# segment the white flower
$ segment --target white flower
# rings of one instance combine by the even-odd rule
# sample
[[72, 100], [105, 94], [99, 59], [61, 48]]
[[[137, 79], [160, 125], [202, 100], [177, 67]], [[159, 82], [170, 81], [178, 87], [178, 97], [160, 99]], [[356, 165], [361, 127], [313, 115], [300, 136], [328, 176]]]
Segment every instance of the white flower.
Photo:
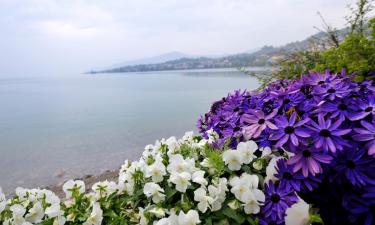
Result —
[[228, 150], [223, 153], [223, 159], [226, 165], [228, 165], [228, 168], [233, 171], [237, 171], [240, 170], [243, 163], [243, 158], [242, 160], [243, 155], [242, 153], [236, 150]]
[[211, 211], [217, 211], [221, 209], [222, 205], [222, 204], [226, 199], [226, 192], [228, 191], [227, 184], [227, 179], [225, 178], [220, 178], [218, 183], [217, 186], [211, 185], [208, 186], [209, 196], [213, 197], [213, 201], [211, 205]]
[[248, 164], [253, 161], [256, 157], [254, 154], [254, 153], [258, 148], [257, 144], [253, 141], [249, 141], [245, 142], [240, 142], [237, 146], [237, 151], [241, 152], [242, 154], [242, 161], [244, 164]]
[[182, 210], [178, 216], [178, 224], [181, 225], [195, 225], [201, 223], [198, 212], [195, 210], [189, 210], [187, 214], [185, 214]]
[[29, 212], [25, 217], [27, 221], [33, 223], [37, 223], [41, 222], [43, 217], [44, 217], [44, 210], [41, 203], [40, 202], [36, 202], [33, 206], [29, 211]]
[[168, 154], [170, 157], [170, 155], [175, 153], [175, 152], [179, 146], [179, 144], [176, 138], [176, 137], [173, 136], [169, 138], [165, 141], [165, 143], [168, 147]]
[[137, 208], [139, 209], [139, 214], [138, 212], [139, 220], [139, 225], [147, 225], [149, 221], [148, 220], [145, 216], [144, 213], [145, 209], [141, 207]]
[[64, 225], [66, 221], [66, 218], [63, 216], [59, 216], [54, 220], [53, 225]]
[[100, 204], [97, 202], [96, 202], [93, 204], [92, 211], [89, 217], [83, 224], [84, 225], [101, 225], [103, 218], [103, 212], [101, 208], [100, 209]]
[[169, 164], [167, 167], [168, 172], [171, 173], [179, 173], [186, 172], [191, 173], [197, 170], [195, 167], [195, 160], [192, 158], [184, 159], [182, 155], [180, 154], [175, 154], [177, 155], [172, 155], [169, 159]]
[[151, 182], [144, 184], [144, 186], [143, 193], [148, 197], [152, 197], [152, 199], [154, 203], [158, 203], [164, 201], [165, 198], [164, 191], [158, 184]]
[[265, 196], [263, 192], [258, 189], [254, 189], [252, 192], [253, 194], [251, 198], [244, 204], [243, 203], [245, 213], [248, 214], [258, 214], [260, 211], [260, 207], [261, 203], [265, 201]]
[[120, 173], [119, 171], [120, 174], [124, 172], [130, 167], [131, 163], [130, 164], [129, 160], [125, 160], [123, 164], [120, 169]]
[[157, 207], [155, 207], [147, 211], [150, 213], [154, 215], [159, 218], [161, 218], [165, 216], [165, 212], [163, 208]]
[[26, 189], [25, 189], [21, 187], [17, 187], [15, 191], [16, 195], [22, 200], [24, 200], [26, 196], [27, 192]]
[[192, 181], [199, 184], [206, 186], [208, 183], [208, 182], [204, 177], [205, 172], [201, 170], [197, 171], [192, 174]]
[[249, 176], [244, 176], [244, 174], [242, 174], [241, 178], [239, 177], [235, 177], [230, 180], [230, 185], [232, 186], [231, 191], [235, 196], [237, 199], [245, 203], [251, 193], [249, 186], [250, 182], [251, 182], [250, 179], [247, 178], [252, 175], [245, 174]]
[[210, 204], [213, 202], [213, 198], [209, 196], [207, 196], [207, 194], [206, 190], [202, 187], [194, 191], [194, 200], [198, 202], [199, 202], [197, 206], [199, 210], [203, 213], [205, 213]]
[[277, 164], [277, 161], [282, 158], [284, 157], [275, 157], [271, 159], [266, 169], [266, 177], [264, 183], [265, 181], [265, 183], [269, 181], [270, 180], [275, 181], [278, 179], [275, 176], [275, 175], [277, 172], [276, 168]]
[[3, 212], [6, 206], [6, 198], [3, 192], [2, 193], [2, 189], [0, 186], [0, 214]]
[[219, 136], [212, 128], [208, 130], [207, 129], [207, 133], [206, 131], [208, 138], [208, 143], [211, 144], [215, 142], [217, 139], [218, 141]]
[[265, 157], [271, 155], [272, 151], [270, 147], [263, 147], [261, 148], [260, 149], [260, 150], [262, 153], [261, 157]]
[[73, 181], [75, 180], [69, 179], [63, 186], [63, 191], [65, 192], [66, 196], [66, 198], [71, 198], [72, 196], [73, 190], [77, 190], [79, 194], [81, 194], [85, 192], [85, 185], [83, 181], [79, 180]]
[[181, 172], [183, 173], [172, 173], [170, 178], [170, 182], [175, 184], [176, 186], [176, 190], [184, 193], [185, 192], [186, 192], [187, 187], [191, 184], [190, 182], [191, 176], [190, 174], [186, 172]]
[[119, 176], [118, 187], [121, 192], [124, 191], [128, 193], [128, 194], [132, 194], [134, 191], [134, 186], [135, 182], [133, 178], [132, 173], [132, 172], [128, 170], [125, 172], [123, 172], [119, 174]]
[[166, 218], [163, 218], [158, 221], [153, 224], [155, 225], [178, 225], [178, 217], [175, 213], [174, 209], [171, 209], [170, 214], [170, 216]]
[[193, 131], [189, 131], [187, 132], [186, 132], [182, 138], [182, 141], [189, 142], [191, 142], [193, 138], [194, 132]]
[[47, 203], [54, 205], [52, 204], [58, 204], [58, 205], [60, 204], [60, 200], [58, 196], [51, 191], [47, 190], [43, 190], [45, 197], [46, 204]]
[[23, 206], [19, 204], [15, 204], [10, 207], [10, 209], [12, 213], [13, 224], [16, 225], [22, 225], [25, 221], [24, 217], [22, 216], [25, 214], [26, 210]]
[[251, 175], [244, 173], [239, 177], [235, 177], [230, 180], [230, 185], [232, 186], [231, 191], [235, 196], [237, 199], [244, 203], [244, 208], [246, 213], [249, 214], [255, 214], [259, 212], [260, 208], [259, 206], [261, 202], [264, 202], [265, 198], [265, 197], [264, 193], [260, 190], [258, 188], [259, 178], [255, 175]]
[[163, 218], [155, 222], [154, 223], [153, 225], [170, 225], [170, 223], [169, 218]]
[[215, 166], [211, 163], [209, 161], [206, 157], [200, 164], [203, 167], [208, 168], [208, 173], [212, 175], [216, 173], [217, 172]]
[[45, 214], [49, 216], [48, 217], [52, 218], [60, 216], [64, 214], [60, 207], [60, 204], [52, 204], [52, 205], [46, 208], [45, 210]]
[[285, 224], [288, 225], [305, 225], [309, 224], [309, 217], [310, 219], [309, 210], [309, 205], [301, 199], [299, 199], [299, 201], [286, 210]]
[[108, 180], [101, 182], [99, 182], [95, 183], [92, 187], [93, 192], [94, 190], [95, 198], [97, 199], [101, 199], [99, 198], [105, 197], [112, 194], [117, 191], [117, 185], [116, 183], [112, 181], [106, 181]]
[[163, 181], [164, 177], [167, 173], [166, 172], [166, 168], [164, 164], [159, 160], [156, 160], [154, 163], [146, 167], [146, 172], [145, 177], [147, 178], [152, 177], [152, 181], [157, 183]]

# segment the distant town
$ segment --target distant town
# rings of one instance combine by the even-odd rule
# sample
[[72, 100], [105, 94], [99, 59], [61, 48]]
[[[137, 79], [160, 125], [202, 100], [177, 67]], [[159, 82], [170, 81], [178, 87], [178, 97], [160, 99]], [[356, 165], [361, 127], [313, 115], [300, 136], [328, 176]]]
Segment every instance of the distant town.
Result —
[[[116, 73], [135, 72], [158, 71], [178, 70], [199, 69], [222, 68], [238, 68], [260, 66], [272, 66], [284, 59], [289, 55], [298, 51], [310, 50], [313, 48], [318, 51], [328, 48], [320, 43], [326, 43], [325, 39], [327, 38], [324, 33], [320, 32], [302, 41], [293, 42], [280, 47], [265, 46], [255, 51], [219, 57], [188, 57], [182, 54], [181, 57], [156, 63], [141, 63], [130, 65], [118, 65], [108, 69], [98, 70], [92, 70], [87, 72], [91, 74], [102, 73]], [[338, 32], [343, 35], [347, 31], [344, 29]]]

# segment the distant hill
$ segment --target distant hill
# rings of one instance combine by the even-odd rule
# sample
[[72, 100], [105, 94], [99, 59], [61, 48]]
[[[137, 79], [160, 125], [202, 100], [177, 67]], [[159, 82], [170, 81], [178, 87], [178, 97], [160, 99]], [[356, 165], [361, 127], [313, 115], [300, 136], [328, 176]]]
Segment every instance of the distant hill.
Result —
[[173, 51], [175, 52], [170, 52], [160, 55], [152, 57], [134, 60], [132, 61], [128, 61], [121, 63], [113, 65], [112, 67], [119, 67], [136, 65], [145, 64], [154, 64], [161, 63], [169, 61], [178, 59], [183, 58], [194, 57], [192, 56], [181, 52]]
[[[194, 57], [178, 52], [169, 53], [156, 57], [130, 62], [104, 70], [92, 71], [88, 73], [113, 73], [136, 72], [154, 71], [173, 70], [199, 69], [218, 68], [237, 68], [253, 66], [270, 66], [275, 65], [277, 61], [281, 60], [291, 53], [298, 51], [308, 50], [312, 47], [312, 43], [315, 43], [315, 48], [322, 50], [326, 49], [327, 37], [325, 33], [321, 32], [311, 36], [304, 40], [300, 41], [292, 42], [280, 47], [268, 46], [264, 46], [261, 48], [247, 51], [247, 52], [218, 57]], [[341, 39], [347, 31], [347, 29], [343, 29], [338, 32]]]

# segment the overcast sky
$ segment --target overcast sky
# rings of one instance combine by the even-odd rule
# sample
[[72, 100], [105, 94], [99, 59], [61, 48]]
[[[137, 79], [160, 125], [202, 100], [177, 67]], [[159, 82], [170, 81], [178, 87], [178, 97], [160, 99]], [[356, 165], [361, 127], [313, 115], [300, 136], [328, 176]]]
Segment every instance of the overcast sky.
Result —
[[342, 28], [345, 24], [344, 16], [349, 14], [345, 4], [353, 4], [356, 0], [23, 0], [0, 0], [0, 76], [10, 76], [74, 74], [97, 67], [107, 66], [129, 60], [153, 56], [172, 51], [178, 51], [195, 55], [212, 55], [242, 52], [265, 45], [280, 45], [297, 40], [301, 40], [317, 31], [312, 26], [320, 26], [321, 22], [316, 12], [320, 11], [329, 23]]

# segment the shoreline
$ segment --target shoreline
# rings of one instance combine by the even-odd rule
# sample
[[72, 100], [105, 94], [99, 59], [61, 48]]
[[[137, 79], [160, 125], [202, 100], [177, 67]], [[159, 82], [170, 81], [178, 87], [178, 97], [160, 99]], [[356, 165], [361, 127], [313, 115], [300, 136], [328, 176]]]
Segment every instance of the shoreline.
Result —
[[[74, 178], [74, 180], [80, 180], [84, 181], [86, 189], [86, 192], [90, 190], [91, 190], [92, 185], [96, 183], [96, 182], [108, 180], [109, 181], [117, 181], [118, 177], [119, 169], [115, 169], [117, 170], [107, 170], [104, 172], [98, 175], [86, 175], [80, 178]], [[59, 198], [63, 199], [65, 198], [65, 194], [63, 191], [62, 187], [67, 180], [64, 181], [59, 184], [50, 185], [42, 188], [47, 189], [55, 193]]]

